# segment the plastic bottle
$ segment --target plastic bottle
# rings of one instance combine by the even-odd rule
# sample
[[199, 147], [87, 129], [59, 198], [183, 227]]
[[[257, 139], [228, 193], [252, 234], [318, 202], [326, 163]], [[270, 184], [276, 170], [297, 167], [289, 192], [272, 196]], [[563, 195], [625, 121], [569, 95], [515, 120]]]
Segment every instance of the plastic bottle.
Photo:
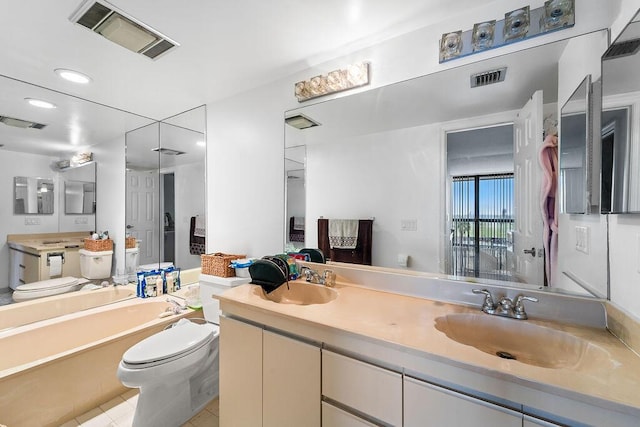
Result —
[[156, 296], [159, 296], [163, 294], [164, 293], [163, 286], [163, 282], [162, 277], [159, 276], [156, 280]]

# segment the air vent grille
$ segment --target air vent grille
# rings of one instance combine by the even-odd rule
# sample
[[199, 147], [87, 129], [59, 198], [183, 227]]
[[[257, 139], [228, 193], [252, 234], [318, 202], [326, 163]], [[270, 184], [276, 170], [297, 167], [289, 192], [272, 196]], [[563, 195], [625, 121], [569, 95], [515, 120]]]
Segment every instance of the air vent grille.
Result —
[[471, 87], [477, 87], [484, 86], [504, 81], [506, 74], [507, 69], [506, 67], [498, 69], [484, 72], [471, 75], [470, 79]]
[[0, 116], [0, 122], [6, 125], [26, 129], [30, 128], [37, 129], [42, 129], [47, 126], [44, 124], [29, 121], [10, 117], [6, 116]]
[[604, 61], [605, 60], [623, 57], [633, 55], [637, 52], [640, 47], [640, 39], [633, 39], [612, 44], [607, 50], [603, 56]]
[[121, 46], [152, 59], [156, 59], [173, 48], [179, 46], [179, 44], [136, 19], [117, 9], [105, 1], [86, 0], [69, 19]]

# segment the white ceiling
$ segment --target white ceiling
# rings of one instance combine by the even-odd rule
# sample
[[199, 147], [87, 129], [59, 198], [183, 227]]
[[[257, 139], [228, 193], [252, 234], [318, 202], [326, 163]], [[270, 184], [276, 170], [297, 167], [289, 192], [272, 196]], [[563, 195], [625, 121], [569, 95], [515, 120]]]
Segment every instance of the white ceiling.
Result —
[[[4, 58], [0, 63], [0, 73], [29, 82], [158, 119], [258, 86], [306, 68], [315, 58], [335, 56], [348, 46], [365, 45], [381, 38], [400, 34], [442, 20], [451, 15], [451, 2], [443, 0], [325, 0], [318, 2], [295, 0], [239, 0], [229, 1], [191, 0], [184, 2], [164, 0], [112, 0], [112, 4], [179, 43], [180, 47], [154, 61], [131, 52], [68, 20], [82, 0], [45, 0], [11, 1], [6, 0], [0, 15], [0, 49]], [[70, 68], [86, 73], [94, 79], [90, 86], [80, 88], [59, 80], [53, 72], [54, 68]], [[456, 11], [479, 7], [475, 0], [456, 1]]]
[[[311, 64], [338, 56], [357, 47], [362, 47], [451, 17], [451, 2], [443, 0], [325, 0], [318, 2], [295, 0], [240, 0], [230, 1], [190, 0], [186, 2], [163, 0], [112, 0], [111, 4], [179, 43], [179, 47], [155, 60], [134, 53], [68, 20], [83, 0], [41, 0], [15, 1], [5, 0], [0, 15], [0, 75], [12, 78], [0, 78], [0, 114], [44, 123], [48, 125], [43, 131], [15, 129], [0, 124], [0, 142], [6, 150], [23, 151], [49, 155], [75, 151], [109, 139], [123, 127], [132, 128], [131, 124], [142, 125], [151, 121], [144, 118], [160, 119], [273, 81], [307, 68]], [[57, 68], [68, 68], [88, 74], [94, 81], [82, 87], [62, 80], [53, 72]], [[59, 105], [57, 110], [38, 111], [23, 104], [26, 96], [47, 98]], [[456, 1], [456, 11], [487, 6], [472, 0]], [[144, 117], [129, 116], [124, 112], [133, 112]], [[107, 110], [105, 106], [114, 107], [123, 111]], [[98, 104], [90, 106], [86, 99]], [[64, 97], [66, 93], [78, 98]]]

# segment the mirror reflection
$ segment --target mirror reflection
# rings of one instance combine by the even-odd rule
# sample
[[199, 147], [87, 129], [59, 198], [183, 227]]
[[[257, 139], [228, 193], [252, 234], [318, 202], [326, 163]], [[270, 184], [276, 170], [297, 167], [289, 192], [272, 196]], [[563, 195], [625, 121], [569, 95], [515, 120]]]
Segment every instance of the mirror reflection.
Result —
[[18, 176], [14, 178], [14, 215], [29, 214], [54, 214], [54, 187], [53, 180], [49, 179], [34, 177], [20, 177]]
[[[372, 248], [372, 265], [413, 271], [507, 281], [510, 286], [553, 286], [544, 267], [553, 263], [543, 242], [540, 193], [541, 172], [525, 166], [536, 165], [543, 142], [543, 132], [555, 134], [557, 130], [558, 61], [568, 41], [553, 43], [375, 89], [302, 107], [286, 112], [285, 117], [303, 115], [321, 124], [301, 130], [285, 124], [285, 146], [287, 159], [291, 148], [305, 146], [305, 247], [319, 247], [319, 219], [373, 219]], [[470, 187], [456, 191], [454, 183], [470, 178], [502, 180], [506, 173], [514, 183], [496, 187], [491, 195], [481, 196]], [[492, 132], [505, 127], [504, 145], [497, 144], [496, 136], [490, 136], [486, 145], [474, 131]], [[482, 81], [490, 74], [505, 79], [474, 87], [469, 82]], [[466, 137], [455, 153], [448, 143], [455, 135]], [[287, 211], [285, 242], [290, 242], [290, 222], [293, 215]], [[516, 156], [525, 144], [534, 148], [517, 160]], [[524, 134], [541, 136], [526, 142], [520, 138]], [[487, 187], [489, 182], [484, 182], [476, 188]], [[458, 193], [465, 197], [456, 202]], [[485, 205], [493, 211], [483, 211]]]
[[635, 72], [640, 64], [640, 55], [637, 50], [640, 45], [640, 23], [637, 15], [610, 47], [602, 58], [602, 107], [601, 126], [602, 148], [602, 172], [601, 203], [602, 213], [640, 213], [640, 170], [637, 166], [640, 162], [640, 156], [637, 125], [637, 104], [640, 97], [640, 80]]
[[139, 269], [151, 269], [173, 265], [182, 269], [200, 267], [200, 256], [205, 250], [205, 159], [206, 137], [205, 132], [206, 108], [202, 106], [166, 119], [128, 132], [126, 136], [126, 236], [136, 240], [136, 246], [126, 249], [126, 270], [129, 280], [135, 280], [135, 272]]
[[590, 124], [589, 115], [589, 94], [591, 85], [590, 76], [587, 76], [573, 93], [561, 110], [561, 125], [560, 184], [562, 192], [561, 203], [561, 212], [575, 214], [589, 213], [589, 199], [588, 194], [591, 177], [589, 173], [590, 151], [589, 128]]
[[96, 176], [95, 163], [91, 162], [86, 164], [61, 171], [61, 175], [64, 186], [64, 210], [66, 215], [90, 215], [95, 214], [96, 198]]

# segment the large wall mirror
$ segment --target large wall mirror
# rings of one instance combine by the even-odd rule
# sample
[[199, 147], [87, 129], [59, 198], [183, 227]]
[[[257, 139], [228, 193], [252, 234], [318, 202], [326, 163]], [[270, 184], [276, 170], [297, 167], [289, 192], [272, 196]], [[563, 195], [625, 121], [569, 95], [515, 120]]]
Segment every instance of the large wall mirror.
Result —
[[638, 128], [640, 105], [640, 79], [636, 70], [640, 67], [640, 18], [638, 14], [609, 48], [602, 59], [602, 105], [601, 126], [602, 148], [602, 175], [601, 204], [603, 213], [640, 213], [640, 150], [640, 135]]
[[145, 268], [170, 264], [183, 269], [200, 267], [200, 255], [205, 251], [205, 193], [206, 107], [202, 106], [166, 119], [128, 132], [126, 136], [126, 235], [136, 239], [136, 248], [126, 248], [126, 270], [131, 276], [141, 265]]
[[94, 162], [90, 162], [78, 166], [67, 168], [61, 172], [64, 195], [63, 199], [64, 203], [64, 211], [66, 215], [91, 215], [95, 214], [96, 206], [96, 166]]
[[[543, 239], [538, 176], [525, 165], [538, 164], [538, 151], [543, 142], [543, 129], [550, 130], [558, 121], [558, 62], [568, 42], [564, 40], [359, 93], [301, 107], [285, 113], [285, 118], [302, 115], [319, 124], [302, 129], [285, 124], [285, 153], [288, 165], [294, 147], [305, 147], [304, 195], [289, 189], [290, 165], [287, 170], [287, 196], [305, 200], [304, 246], [318, 247], [318, 219], [373, 219], [372, 265], [421, 272], [490, 279], [516, 286], [554, 289], [553, 283], [545, 282], [544, 266], [554, 261], [547, 259]], [[516, 157], [523, 129], [539, 138], [532, 138], [535, 148], [526, 158]], [[286, 211], [284, 243], [291, 243], [290, 230], [296, 214]], [[467, 259], [465, 271], [455, 272], [455, 260], [462, 252]], [[454, 150], [447, 145], [448, 136], [468, 138]], [[495, 144], [495, 131], [506, 128], [507, 144]], [[500, 171], [489, 171], [486, 167], [507, 161]], [[466, 195], [456, 209], [456, 194]], [[474, 135], [474, 130], [481, 130], [490, 137]], [[459, 169], [473, 164], [480, 167]], [[603, 240], [593, 245], [607, 245]], [[453, 233], [463, 238], [453, 239]]]

